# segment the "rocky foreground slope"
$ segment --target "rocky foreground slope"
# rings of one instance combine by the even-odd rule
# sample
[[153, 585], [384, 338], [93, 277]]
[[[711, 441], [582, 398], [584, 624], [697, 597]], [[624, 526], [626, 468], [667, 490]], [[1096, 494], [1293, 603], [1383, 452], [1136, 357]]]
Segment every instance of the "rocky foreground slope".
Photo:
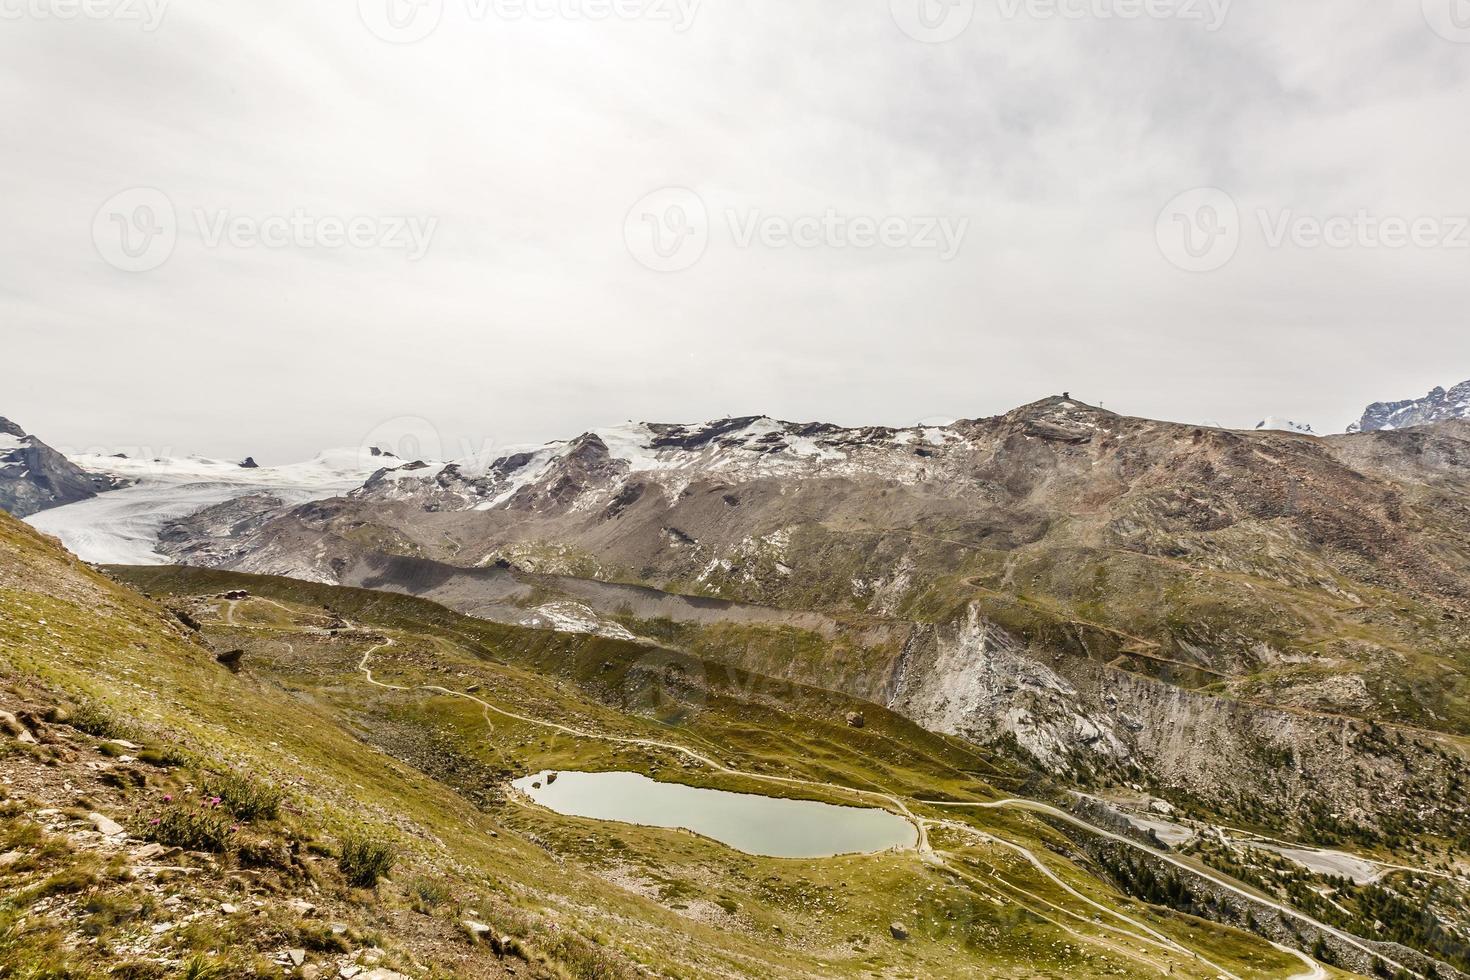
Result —
[[[418, 599], [194, 569], [137, 568], [126, 571], [156, 602], [84, 567], [31, 530], [0, 514], [0, 977], [419, 978], [848, 977], [1325, 977], [1303, 950], [1355, 972], [1424, 971], [1432, 961], [1402, 943], [1417, 936], [1396, 916], [1372, 926], [1382, 896], [1411, 895], [1422, 877], [1337, 899], [1346, 917], [1336, 929], [1254, 899], [1188, 854], [1176, 857], [1027, 812], [987, 808], [1021, 770], [869, 705], [791, 684], [777, 688], [643, 642], [485, 624]], [[562, 816], [519, 796], [511, 781], [534, 772], [619, 769], [689, 785], [888, 807], [924, 830], [921, 848], [802, 860], [759, 858], [690, 833]], [[1280, 876], [1273, 889], [1316, 883], [1300, 871]], [[1457, 977], [1441, 949], [1426, 943], [1444, 978]]]
[[[380, 474], [349, 496], [292, 509], [203, 513], [170, 527], [167, 549], [187, 562], [429, 594], [478, 615], [515, 619], [554, 597], [580, 602], [599, 615], [762, 672], [875, 700], [936, 730], [1002, 746], [1082, 784], [1097, 777], [1140, 780], [1230, 814], [1252, 813], [1293, 826], [1339, 824], [1360, 835], [1455, 834], [1467, 807], [1460, 790], [1470, 725], [1470, 497], [1470, 422], [1324, 438], [1272, 431], [1234, 432], [1121, 416], [1065, 398], [1050, 398], [995, 418], [906, 430], [789, 424], [755, 417], [694, 426], [647, 425], [602, 431], [489, 463]], [[532, 588], [500, 593], [494, 574], [539, 577]], [[690, 609], [712, 599], [732, 604], [725, 613]]]

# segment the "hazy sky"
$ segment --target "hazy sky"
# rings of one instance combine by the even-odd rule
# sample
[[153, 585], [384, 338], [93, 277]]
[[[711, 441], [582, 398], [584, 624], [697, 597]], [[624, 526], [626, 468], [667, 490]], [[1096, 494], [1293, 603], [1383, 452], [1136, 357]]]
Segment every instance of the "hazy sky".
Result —
[[428, 419], [447, 447], [546, 440], [629, 419], [687, 421], [738, 414], [900, 426], [936, 416], [986, 416], [1060, 390], [1131, 414], [1247, 426], [1270, 413], [1340, 430], [1372, 399], [1410, 397], [1470, 378], [1470, 139], [1470, 2], [1459, 0], [730, 0], [104, 0], [0, 0], [0, 217], [0, 348], [4, 366], [0, 410], [56, 445], [136, 447], [283, 461], [359, 440], [400, 416]]

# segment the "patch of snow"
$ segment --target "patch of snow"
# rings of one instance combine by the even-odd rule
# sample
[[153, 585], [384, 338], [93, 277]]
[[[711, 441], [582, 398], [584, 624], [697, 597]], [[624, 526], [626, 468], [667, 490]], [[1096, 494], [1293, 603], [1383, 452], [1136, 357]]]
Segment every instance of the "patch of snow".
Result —
[[65, 547], [85, 561], [102, 564], [158, 565], [170, 560], [156, 551], [157, 537], [167, 523], [243, 496], [267, 492], [292, 505], [338, 496], [358, 487], [386, 461], [355, 449], [329, 450], [306, 462], [273, 467], [242, 468], [237, 463], [200, 457], [133, 459], [91, 454], [70, 457], [82, 469], [134, 481], [133, 485], [72, 504], [35, 514], [27, 520], [37, 529], [60, 539]]
[[8, 433], [0, 432], [0, 456], [14, 451], [28, 447], [30, 437], [18, 437]]
[[634, 635], [620, 625], [600, 619], [592, 609], [577, 602], [564, 601], [541, 605], [522, 624], [535, 628], [549, 629], [558, 632], [591, 635], [623, 640], [635, 640]]

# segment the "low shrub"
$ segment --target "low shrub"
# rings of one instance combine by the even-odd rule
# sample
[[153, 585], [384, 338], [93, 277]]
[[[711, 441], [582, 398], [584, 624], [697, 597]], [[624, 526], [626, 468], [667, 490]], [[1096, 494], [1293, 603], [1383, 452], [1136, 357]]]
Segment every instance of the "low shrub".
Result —
[[426, 916], [452, 900], [452, 892], [444, 882], [436, 879], [420, 877], [409, 883], [408, 890], [414, 910]]
[[230, 848], [235, 830], [229, 817], [207, 802], [201, 802], [195, 805], [171, 804], [166, 806], [142, 828], [142, 835], [152, 841], [168, 846], [210, 853], [222, 853]]
[[223, 980], [230, 975], [231, 971], [228, 965], [220, 961], [201, 954], [195, 954], [186, 964], [180, 976], [185, 980]]
[[133, 732], [132, 726], [118, 718], [108, 709], [94, 702], [82, 702], [66, 713], [67, 721], [74, 728], [94, 737], [106, 739], [127, 739]]
[[390, 872], [396, 860], [396, 850], [391, 843], [361, 834], [351, 834], [342, 839], [338, 860], [339, 867], [350, 884], [355, 887], [374, 888], [379, 880]]
[[176, 768], [190, 764], [192, 760], [188, 752], [177, 746], [164, 744], [147, 748], [138, 753], [138, 759], [147, 764], [160, 768]]
[[276, 786], [242, 773], [231, 772], [220, 775], [211, 775], [204, 780], [201, 789], [202, 795], [213, 800], [217, 800], [240, 820], [250, 821], [277, 818], [284, 793]]

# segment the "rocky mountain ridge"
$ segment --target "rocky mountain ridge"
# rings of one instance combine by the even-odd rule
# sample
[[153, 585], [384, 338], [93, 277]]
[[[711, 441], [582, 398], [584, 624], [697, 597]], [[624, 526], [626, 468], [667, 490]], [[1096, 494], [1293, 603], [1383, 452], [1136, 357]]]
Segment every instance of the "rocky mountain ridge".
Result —
[[1420, 426], [1451, 419], [1470, 418], [1470, 380], [1447, 389], [1436, 387], [1424, 398], [1372, 404], [1368, 407], [1361, 419], [1349, 428], [1348, 432], [1371, 432]]
[[10, 420], [0, 416], [0, 508], [21, 519], [42, 511], [93, 497], [100, 493], [117, 488], [122, 482], [109, 476], [88, 472]]

